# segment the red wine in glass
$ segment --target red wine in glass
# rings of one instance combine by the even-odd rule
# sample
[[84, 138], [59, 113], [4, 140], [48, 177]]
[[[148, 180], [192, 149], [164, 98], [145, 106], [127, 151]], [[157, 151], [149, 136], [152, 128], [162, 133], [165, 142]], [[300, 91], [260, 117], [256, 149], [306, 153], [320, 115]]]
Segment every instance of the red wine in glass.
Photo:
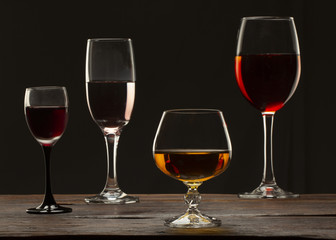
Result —
[[73, 210], [70, 208], [61, 206], [57, 204], [53, 196], [51, 189], [50, 164], [50, 155], [52, 147], [61, 137], [66, 127], [68, 119], [68, 99], [65, 87], [57, 87], [47, 86], [45, 87], [35, 87], [26, 89], [24, 104], [25, 106], [24, 110], [27, 124], [33, 136], [42, 147], [45, 160], [45, 194], [44, 199], [41, 205], [35, 208], [30, 208], [26, 210], [27, 213], [36, 214], [46, 214], [67, 213]]
[[86, 62], [86, 92], [87, 102], [91, 116], [104, 135], [106, 145], [107, 159], [106, 181], [103, 190], [98, 194], [84, 198], [85, 202], [89, 204], [127, 204], [139, 202], [139, 198], [135, 196], [131, 196], [122, 191], [118, 184], [116, 167], [118, 143], [123, 128], [130, 120], [135, 98], [135, 71], [133, 50], [131, 38], [99, 38], [97, 39], [88, 39], [87, 45]]
[[241, 21], [238, 37], [235, 61], [235, 68], [236, 80], [240, 90], [244, 97], [257, 109], [262, 113], [264, 130], [264, 164], [263, 177], [259, 186], [252, 191], [237, 195], [241, 198], [294, 198], [300, 195], [282, 190], [275, 181], [273, 166], [273, 126], [274, 114], [285, 105], [294, 93], [298, 85], [301, 70], [299, 45], [293, 17], [259, 16], [261, 17], [244, 17]]

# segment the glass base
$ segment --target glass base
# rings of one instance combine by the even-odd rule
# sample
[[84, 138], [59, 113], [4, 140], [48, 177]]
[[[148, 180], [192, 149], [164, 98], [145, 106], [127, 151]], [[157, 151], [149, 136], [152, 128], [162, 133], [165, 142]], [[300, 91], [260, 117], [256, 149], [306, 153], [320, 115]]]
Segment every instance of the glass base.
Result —
[[165, 226], [176, 228], [204, 228], [217, 227], [221, 225], [221, 220], [219, 220], [215, 218], [204, 215], [198, 212], [199, 213], [193, 213], [191, 214], [187, 212], [184, 215], [165, 220]]
[[139, 198], [134, 196], [130, 196], [118, 189], [118, 190], [112, 192], [110, 191], [103, 191], [102, 193], [95, 196], [89, 197], [87, 197], [84, 199], [86, 203], [91, 204], [128, 204], [135, 203], [139, 202]]
[[299, 196], [299, 194], [295, 194], [290, 192], [285, 191], [279, 187], [275, 184], [261, 184], [260, 186], [251, 192], [247, 192], [239, 194], [238, 195], [239, 198], [253, 199], [260, 198], [272, 198], [270, 199], [277, 198], [298, 198]]
[[42, 205], [38, 207], [34, 208], [30, 208], [26, 210], [27, 213], [32, 214], [52, 214], [67, 213], [72, 212], [72, 209], [70, 208], [61, 206], [57, 204], [52, 204], [50, 205]]

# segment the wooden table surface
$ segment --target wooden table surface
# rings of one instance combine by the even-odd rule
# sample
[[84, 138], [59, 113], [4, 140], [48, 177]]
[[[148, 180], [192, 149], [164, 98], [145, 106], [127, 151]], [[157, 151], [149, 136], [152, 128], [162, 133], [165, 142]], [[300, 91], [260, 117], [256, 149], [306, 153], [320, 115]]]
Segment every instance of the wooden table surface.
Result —
[[238, 199], [236, 195], [218, 194], [203, 194], [200, 209], [205, 214], [216, 217], [222, 220], [222, 225], [216, 228], [200, 229], [174, 229], [163, 226], [163, 219], [181, 214], [187, 209], [183, 201], [183, 195], [171, 194], [160, 194], [148, 195], [140, 194], [140, 203], [127, 205], [88, 205], [83, 201], [84, 195], [54, 195], [59, 204], [68, 205], [73, 209], [73, 213], [49, 215], [33, 215], [25, 213], [25, 209], [37, 206], [42, 201], [43, 195], [0, 195], [0, 238], [5, 239], [130, 239], [174, 239], [178, 238], [187, 239], [245, 239], [280, 239], [284, 238], [291, 239], [336, 239], [336, 194], [325, 194], [303, 195], [297, 199], [272, 199], [248, 200]]

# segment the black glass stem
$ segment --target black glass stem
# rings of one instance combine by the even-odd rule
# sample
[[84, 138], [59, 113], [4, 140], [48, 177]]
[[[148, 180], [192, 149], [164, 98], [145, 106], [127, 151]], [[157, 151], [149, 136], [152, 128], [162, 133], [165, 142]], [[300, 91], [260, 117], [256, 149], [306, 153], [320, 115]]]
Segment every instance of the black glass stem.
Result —
[[43, 152], [45, 161], [45, 194], [44, 199], [41, 205], [35, 208], [31, 208], [26, 210], [27, 213], [38, 214], [45, 213], [50, 214], [63, 213], [72, 212], [72, 208], [63, 207], [57, 204], [53, 196], [51, 188], [51, 184], [50, 163], [50, 156], [52, 148], [52, 146], [46, 146], [42, 145]]
[[301, 71], [300, 49], [294, 19], [291, 17], [269, 16], [254, 16], [242, 18], [237, 40], [237, 47], [235, 61], [236, 80], [241, 92], [248, 102], [262, 113], [264, 130], [264, 162], [263, 177], [259, 186], [252, 191], [238, 194], [239, 198], [248, 198], [252, 199], [261, 198], [296, 198], [300, 195], [283, 190], [278, 186], [275, 179], [273, 161], [273, 128], [274, 114], [283, 107], [287, 103], [294, 93], [298, 85]]

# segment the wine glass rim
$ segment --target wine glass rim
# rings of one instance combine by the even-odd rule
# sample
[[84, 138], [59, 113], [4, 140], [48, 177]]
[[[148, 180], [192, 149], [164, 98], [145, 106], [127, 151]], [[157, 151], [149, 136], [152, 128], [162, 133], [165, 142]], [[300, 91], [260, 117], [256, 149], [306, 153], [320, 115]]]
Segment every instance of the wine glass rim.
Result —
[[61, 89], [67, 89], [63, 86], [34, 86], [36, 87], [31, 87], [25, 88], [28, 90], [46, 90]]
[[221, 113], [221, 111], [217, 109], [201, 109], [191, 108], [189, 109], [172, 109], [166, 110], [164, 111], [165, 115], [167, 113], [184, 114], [202, 114], [217, 113]]
[[247, 17], [243, 17], [242, 20], [283, 20], [292, 21], [293, 19], [293, 17], [289, 16], [251, 16]]
[[86, 40], [89, 42], [124, 42], [131, 41], [131, 38], [124, 38], [120, 37], [122, 38], [93, 38]]

